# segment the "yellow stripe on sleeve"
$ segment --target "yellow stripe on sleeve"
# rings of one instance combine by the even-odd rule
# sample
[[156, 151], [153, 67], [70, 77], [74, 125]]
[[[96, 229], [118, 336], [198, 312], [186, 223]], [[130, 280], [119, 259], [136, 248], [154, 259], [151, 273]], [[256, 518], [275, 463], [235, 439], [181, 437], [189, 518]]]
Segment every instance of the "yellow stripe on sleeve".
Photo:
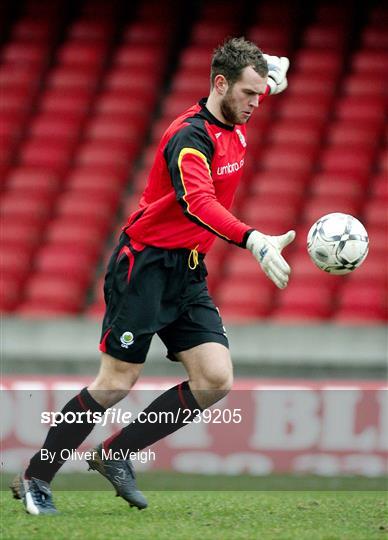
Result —
[[210, 177], [211, 177], [211, 173], [209, 165], [206, 156], [201, 152], [196, 149], [192, 148], [183, 148], [180, 152], [178, 159], [178, 166], [180, 174], [181, 181], [183, 186], [184, 192], [183, 200], [185, 201], [187, 208], [188, 213], [194, 217], [197, 220], [204, 224], [208, 228], [215, 232], [219, 236], [226, 239], [226, 240], [231, 241], [228, 237], [222, 234], [205, 222], [200, 218], [190, 211], [190, 206], [187, 200], [187, 191], [184, 180], [182, 169], [182, 161], [185, 156], [189, 154], [196, 156], [202, 159], [208, 171]]

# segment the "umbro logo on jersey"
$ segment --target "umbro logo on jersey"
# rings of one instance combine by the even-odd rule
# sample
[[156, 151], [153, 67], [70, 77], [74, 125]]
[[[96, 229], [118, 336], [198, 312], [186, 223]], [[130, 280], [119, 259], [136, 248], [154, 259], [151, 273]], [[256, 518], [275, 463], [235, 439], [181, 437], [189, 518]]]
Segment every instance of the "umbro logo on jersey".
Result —
[[217, 167], [217, 175], [221, 176], [224, 175], [233, 173], [238, 171], [243, 167], [244, 163], [244, 159], [241, 159], [239, 162], [229, 163], [225, 165]]

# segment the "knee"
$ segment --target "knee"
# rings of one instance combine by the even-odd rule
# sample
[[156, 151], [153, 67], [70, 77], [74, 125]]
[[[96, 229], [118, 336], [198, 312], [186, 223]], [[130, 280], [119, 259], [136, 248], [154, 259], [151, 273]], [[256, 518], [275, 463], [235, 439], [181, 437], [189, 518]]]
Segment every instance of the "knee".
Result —
[[231, 366], [227, 365], [222, 367], [222, 369], [212, 370], [208, 370], [200, 375], [196, 385], [203, 390], [217, 391], [217, 395], [223, 396], [227, 395], [231, 389], [233, 384], [233, 371]]
[[140, 374], [141, 366], [127, 364], [123, 366], [124, 362], [120, 362], [116, 360], [112, 363], [104, 358], [98, 375], [88, 388], [89, 391], [98, 402], [105, 407], [111, 407], [127, 395], [136, 382]]

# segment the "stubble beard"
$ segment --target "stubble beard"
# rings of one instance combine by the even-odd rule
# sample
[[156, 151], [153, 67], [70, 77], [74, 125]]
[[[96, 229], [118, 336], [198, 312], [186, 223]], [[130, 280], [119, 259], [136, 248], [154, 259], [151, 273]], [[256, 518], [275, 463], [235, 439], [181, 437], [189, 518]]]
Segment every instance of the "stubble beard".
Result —
[[233, 106], [233, 101], [231, 98], [230, 94], [227, 92], [225, 96], [222, 100], [220, 106], [221, 111], [223, 116], [227, 122], [234, 125], [235, 124], [240, 124], [241, 122], [237, 115]]

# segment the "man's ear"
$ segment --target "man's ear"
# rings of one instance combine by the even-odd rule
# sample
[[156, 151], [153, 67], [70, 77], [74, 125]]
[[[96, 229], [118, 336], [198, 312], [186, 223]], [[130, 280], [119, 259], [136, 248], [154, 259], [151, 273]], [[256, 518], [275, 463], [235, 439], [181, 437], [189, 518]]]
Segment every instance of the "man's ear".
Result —
[[219, 74], [215, 76], [214, 81], [214, 87], [218, 95], [223, 96], [227, 92], [228, 88], [228, 84], [226, 78], [221, 74]]

